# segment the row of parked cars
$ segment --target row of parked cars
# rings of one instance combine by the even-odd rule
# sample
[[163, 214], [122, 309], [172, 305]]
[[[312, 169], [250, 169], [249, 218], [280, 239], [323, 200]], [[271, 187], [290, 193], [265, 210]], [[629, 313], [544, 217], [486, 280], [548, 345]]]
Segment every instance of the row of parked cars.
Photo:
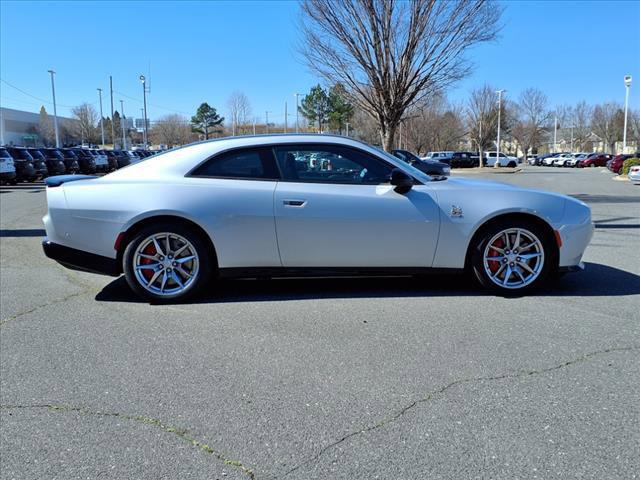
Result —
[[15, 184], [19, 182], [32, 182], [49, 176], [80, 173], [84, 174], [107, 173], [139, 161], [158, 152], [143, 150], [128, 151], [124, 150], [107, 150], [81, 147], [63, 148], [32, 148], [9, 146], [0, 147], [0, 182], [4, 183]]
[[584, 168], [603, 167], [607, 167], [610, 171], [620, 174], [623, 164], [626, 159], [638, 156], [640, 152], [633, 155], [614, 155], [596, 152], [594, 153], [580, 152], [576, 153], [562, 152], [543, 155], [531, 155], [527, 156], [528, 165], [562, 167]]

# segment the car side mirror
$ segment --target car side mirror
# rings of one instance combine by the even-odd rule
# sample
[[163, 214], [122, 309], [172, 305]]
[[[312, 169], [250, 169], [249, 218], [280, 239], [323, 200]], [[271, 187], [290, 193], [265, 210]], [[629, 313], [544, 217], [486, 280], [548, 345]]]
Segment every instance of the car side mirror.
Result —
[[409, 192], [413, 186], [414, 182], [412, 177], [402, 170], [398, 168], [394, 168], [391, 173], [390, 184], [394, 186], [394, 191], [400, 194], [405, 194]]

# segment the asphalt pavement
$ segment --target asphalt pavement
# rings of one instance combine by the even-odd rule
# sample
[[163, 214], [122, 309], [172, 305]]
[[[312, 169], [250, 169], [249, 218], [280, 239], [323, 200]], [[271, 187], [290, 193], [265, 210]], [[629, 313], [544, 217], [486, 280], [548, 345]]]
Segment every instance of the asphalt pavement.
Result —
[[464, 277], [228, 281], [199, 301], [185, 305], [152, 306], [135, 298], [123, 280], [67, 270], [44, 257], [40, 247], [45, 198], [42, 185], [0, 187], [0, 477], [10, 479], [166, 479], [374, 479], [559, 478], [628, 479], [640, 476], [640, 186], [612, 180], [613, 175], [600, 168], [583, 170], [528, 167], [516, 174], [453, 173], [571, 194], [591, 205], [597, 230], [584, 258], [587, 270], [566, 276], [532, 296], [511, 299], [487, 295]]

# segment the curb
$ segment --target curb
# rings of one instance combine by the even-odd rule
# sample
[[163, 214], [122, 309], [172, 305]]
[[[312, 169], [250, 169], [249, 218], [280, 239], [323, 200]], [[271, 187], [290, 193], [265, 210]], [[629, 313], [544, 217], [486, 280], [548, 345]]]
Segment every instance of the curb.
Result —
[[481, 168], [473, 167], [475, 168], [453, 169], [451, 170], [451, 174], [467, 174], [465, 173], [474, 174], [486, 173], [497, 174], [513, 174], [521, 172], [523, 169], [520, 167], [510, 168], [502, 167], [498, 168], [490, 167], [485, 167]]
[[629, 179], [627, 175], [618, 175], [611, 178], [614, 180], [617, 181], [629, 181]]

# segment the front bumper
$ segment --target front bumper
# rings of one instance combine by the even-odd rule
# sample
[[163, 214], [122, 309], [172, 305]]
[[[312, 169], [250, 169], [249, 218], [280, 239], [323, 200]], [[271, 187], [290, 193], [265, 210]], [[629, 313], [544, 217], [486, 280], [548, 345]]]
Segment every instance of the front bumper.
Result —
[[1, 172], [0, 175], [0, 180], [5, 181], [10, 181], [15, 179], [16, 177], [16, 173], [14, 172]]
[[69, 269], [92, 273], [107, 275], [117, 277], [121, 273], [116, 259], [114, 259], [76, 249], [51, 242], [45, 237], [42, 242], [43, 249], [46, 256], [56, 261]]

